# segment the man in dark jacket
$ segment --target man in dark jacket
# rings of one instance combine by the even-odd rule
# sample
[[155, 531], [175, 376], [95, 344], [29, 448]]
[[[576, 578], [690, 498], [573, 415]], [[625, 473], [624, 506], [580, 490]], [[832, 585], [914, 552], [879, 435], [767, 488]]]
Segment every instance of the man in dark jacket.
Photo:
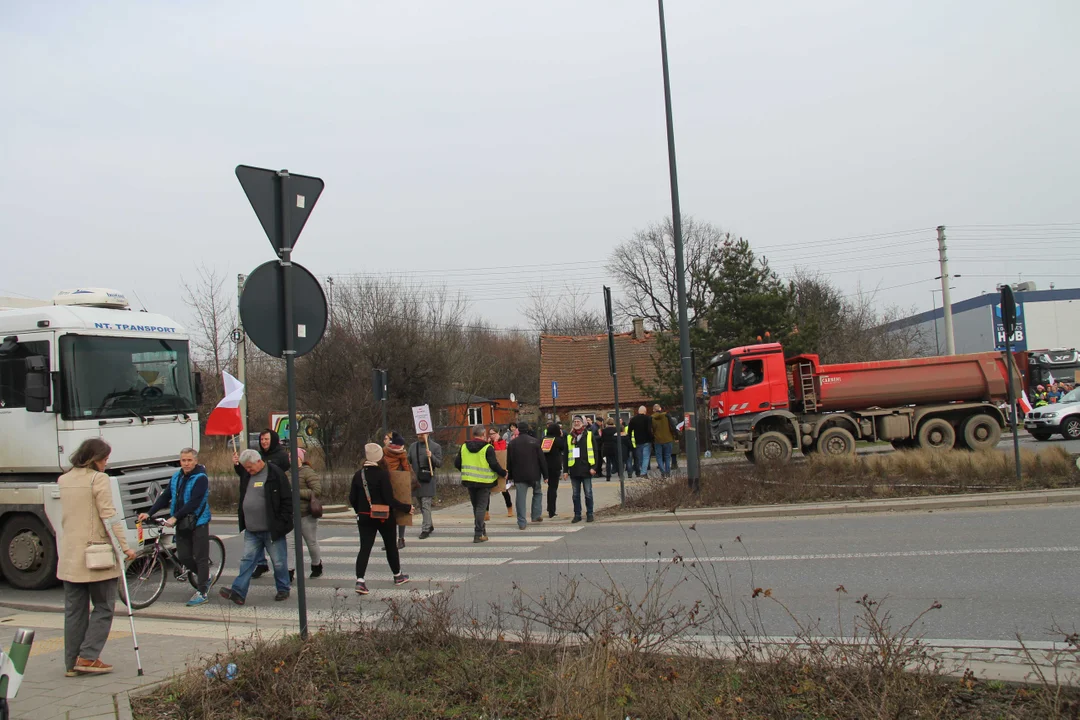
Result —
[[574, 417], [572, 429], [566, 439], [567, 449], [565, 474], [572, 482], [574, 514], [572, 523], [581, 522], [581, 495], [584, 488], [587, 522], [594, 522], [594, 509], [592, 480], [599, 472], [599, 463], [600, 449], [598, 439], [585, 426], [582, 417]]
[[526, 530], [526, 520], [525, 507], [528, 491], [532, 490], [531, 520], [535, 523], [542, 522], [543, 501], [542, 482], [547, 463], [539, 440], [534, 437], [528, 423], [522, 421], [518, 426], [519, 435], [509, 442], [507, 452], [507, 467], [508, 479], [515, 484], [517, 499], [517, 522], [520, 530]]
[[420, 433], [418, 439], [408, 448], [408, 460], [419, 487], [413, 492], [422, 513], [422, 530], [418, 538], [424, 540], [433, 533], [432, 505], [436, 494], [436, 479], [433, 471], [442, 466], [443, 454], [442, 448], [428, 433]]
[[[288, 478], [288, 473], [291, 468], [291, 463], [287, 447], [282, 444], [277, 433], [267, 427], [259, 434], [259, 453], [264, 462], [275, 465], [281, 469]], [[257, 567], [252, 577], [257, 580], [269, 571], [265, 553], [260, 551], [257, 557]], [[290, 581], [294, 575], [294, 571], [290, 570]]]
[[629, 422], [628, 427], [635, 458], [635, 472], [639, 478], [648, 474], [651, 457], [651, 453], [653, 438], [651, 417], [647, 413], [647, 407], [643, 405], [638, 408], [638, 414]]
[[292, 490], [284, 472], [276, 465], [264, 462], [259, 454], [252, 450], [245, 450], [237, 456], [234, 468], [239, 478], [240, 498], [238, 513], [239, 529], [244, 535], [244, 548], [239, 574], [232, 586], [221, 590], [221, 596], [239, 605], [244, 604], [259, 552], [266, 552], [273, 564], [277, 593], [274, 600], [283, 601], [289, 597], [290, 587], [287, 559], [286, 535], [293, 530]]
[[499, 463], [494, 448], [486, 439], [486, 429], [482, 424], [472, 427], [471, 434], [472, 438], [460, 447], [454, 462], [454, 467], [461, 471], [461, 484], [467, 488], [474, 513], [474, 543], [482, 543], [487, 541], [485, 516], [492, 491], [496, 486], [498, 479], [507, 477], [507, 472]]
[[138, 519], [141, 523], [165, 508], [169, 508], [169, 516], [166, 522], [169, 526], [176, 528], [175, 541], [178, 559], [187, 572], [196, 573], [198, 588], [186, 606], [193, 607], [208, 602], [207, 594], [209, 589], [209, 525], [211, 518], [209, 500], [208, 479], [204, 466], [198, 463], [198, 452], [192, 448], [184, 448], [180, 454], [180, 468], [146, 514], [140, 514]]

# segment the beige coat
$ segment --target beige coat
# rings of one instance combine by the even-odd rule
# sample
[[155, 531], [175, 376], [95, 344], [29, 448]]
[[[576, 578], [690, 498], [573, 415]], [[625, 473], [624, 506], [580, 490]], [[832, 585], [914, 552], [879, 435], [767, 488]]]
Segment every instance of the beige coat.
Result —
[[78, 583], [86, 583], [118, 578], [120, 565], [119, 559], [114, 568], [105, 570], [88, 570], [85, 563], [85, 547], [91, 539], [95, 543], [110, 543], [101, 517], [115, 517], [113, 529], [124, 552], [128, 549], [122, 520], [113, 505], [110, 478], [105, 474], [91, 469], [75, 468], [59, 478], [62, 519], [62, 540], [58, 548], [58, 567], [57, 576], [60, 580]]

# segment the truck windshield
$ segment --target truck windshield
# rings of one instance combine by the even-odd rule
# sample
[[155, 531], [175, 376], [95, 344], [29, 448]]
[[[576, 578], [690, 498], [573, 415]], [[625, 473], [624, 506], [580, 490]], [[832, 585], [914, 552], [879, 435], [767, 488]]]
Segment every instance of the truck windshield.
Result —
[[727, 390], [728, 376], [731, 363], [729, 361], [715, 367], [712, 386], [712, 390], [716, 392], [722, 392]]
[[196, 407], [191, 381], [188, 345], [186, 341], [158, 339], [66, 335], [60, 338], [60, 363], [62, 382], [62, 415], [67, 419], [111, 418], [194, 412]]

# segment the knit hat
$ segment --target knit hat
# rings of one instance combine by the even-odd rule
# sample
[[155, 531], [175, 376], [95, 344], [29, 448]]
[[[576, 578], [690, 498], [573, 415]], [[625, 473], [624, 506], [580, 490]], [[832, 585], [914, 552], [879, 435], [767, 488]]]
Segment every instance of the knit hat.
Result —
[[372, 463], [376, 464], [383, 459], [383, 451], [382, 447], [375, 443], [369, 443], [365, 445], [365, 458], [366, 462]]
[[525, 421], [521, 421], [517, 423], [517, 427], [520, 434], [530, 434], [531, 429], [529, 423]]
[[391, 445], [401, 446], [405, 446], [405, 441], [403, 437], [397, 432], [393, 432], [391, 438]]

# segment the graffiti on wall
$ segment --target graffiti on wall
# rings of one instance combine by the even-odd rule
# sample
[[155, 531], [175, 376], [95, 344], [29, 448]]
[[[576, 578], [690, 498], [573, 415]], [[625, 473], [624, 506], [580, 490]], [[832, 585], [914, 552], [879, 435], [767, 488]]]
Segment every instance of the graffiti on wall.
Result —
[[[300, 447], [314, 446], [318, 444], [316, 433], [316, 419], [312, 416], [298, 414], [297, 423], [299, 427], [297, 442]], [[288, 412], [276, 412], [270, 414], [270, 428], [276, 432], [283, 443], [287, 443], [289, 439], [288, 422]]]

